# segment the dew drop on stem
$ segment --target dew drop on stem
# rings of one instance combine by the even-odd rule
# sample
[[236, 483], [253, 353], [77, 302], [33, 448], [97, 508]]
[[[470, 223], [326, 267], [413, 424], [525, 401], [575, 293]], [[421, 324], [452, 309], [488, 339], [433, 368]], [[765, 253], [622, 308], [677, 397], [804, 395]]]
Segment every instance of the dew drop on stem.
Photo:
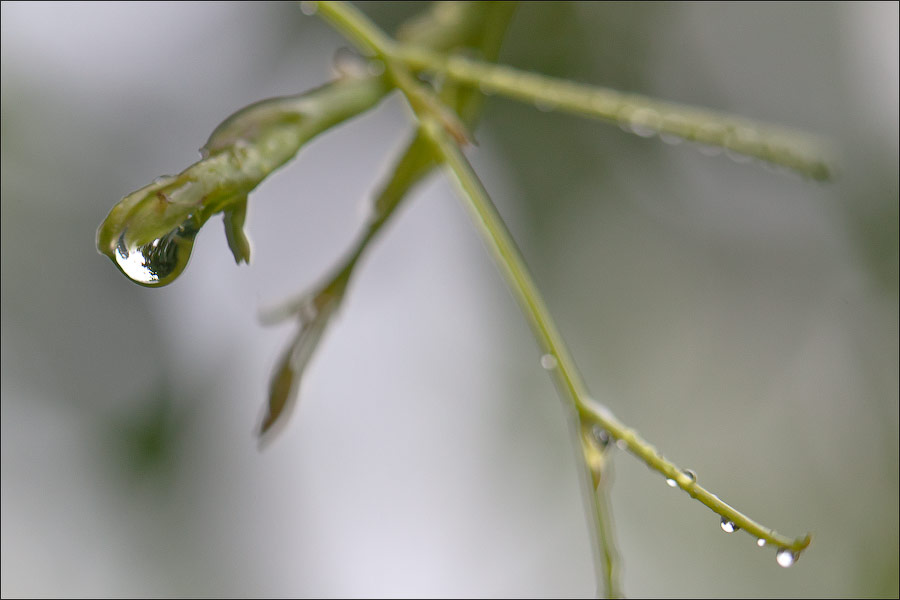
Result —
[[724, 517], [722, 517], [720, 524], [722, 530], [727, 533], [733, 533], [740, 528], [733, 522]]
[[611, 438], [608, 432], [604, 429], [598, 425], [594, 425], [592, 429], [592, 435], [595, 441], [600, 447], [600, 448], [604, 449], [610, 444]]
[[788, 568], [792, 566], [796, 561], [798, 557], [798, 554], [788, 548], [780, 548], [776, 555], [776, 560], [780, 567]]

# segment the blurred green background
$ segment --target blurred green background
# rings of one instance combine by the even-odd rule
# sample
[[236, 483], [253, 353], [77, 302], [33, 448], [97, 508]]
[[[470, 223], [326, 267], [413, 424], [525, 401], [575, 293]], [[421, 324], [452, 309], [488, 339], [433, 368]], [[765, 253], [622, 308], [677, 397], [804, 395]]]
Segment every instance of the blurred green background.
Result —
[[[315, 282], [350, 245], [373, 188], [411, 132], [408, 112], [398, 97], [318, 140], [253, 194], [247, 228], [254, 244], [253, 266], [236, 268], [217, 224], [203, 229], [184, 277], [164, 290], [130, 284], [93, 246], [96, 226], [121, 196], [198, 159], [197, 149], [224, 116], [259, 98], [302, 91], [326, 80], [341, 37], [291, 4], [54, 4], [2, 3], [2, 596], [590, 596], [594, 591], [589, 540], [567, 422], [525, 323], [450, 186], [439, 176], [422, 186], [363, 263], [344, 309], [312, 363], [289, 426], [261, 453], [253, 438], [273, 365], [291, 330], [261, 328], [256, 312]], [[777, 567], [772, 548], [758, 549], [750, 535], [721, 533], [718, 517], [627, 455], [616, 456], [612, 500], [627, 595], [687, 597], [898, 597], [898, 4], [523, 3], [512, 22], [500, 61], [530, 70], [719, 109], [829, 135], [842, 151], [841, 177], [827, 185], [630, 135], [614, 127], [491, 97], [470, 156], [512, 229], [593, 392], [619, 416], [725, 500], [789, 536], [813, 532], [813, 544], [791, 570]], [[370, 3], [361, 7], [389, 30], [420, 9], [421, 3]]]

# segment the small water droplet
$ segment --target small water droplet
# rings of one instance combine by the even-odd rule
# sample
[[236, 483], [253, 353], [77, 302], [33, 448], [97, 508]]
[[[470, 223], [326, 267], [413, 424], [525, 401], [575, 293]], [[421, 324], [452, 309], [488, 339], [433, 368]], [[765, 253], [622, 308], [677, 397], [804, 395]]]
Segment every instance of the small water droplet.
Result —
[[557, 108], [557, 104], [547, 100], [542, 99], [534, 101], [534, 105], [536, 109], [542, 112], [551, 112]]
[[303, 13], [308, 16], [314, 15], [318, 10], [318, 2], [314, 1], [302, 1], [300, 4], [300, 8]]
[[558, 363], [556, 357], [552, 354], [547, 353], [543, 355], [540, 360], [542, 367], [547, 370], [551, 370], [556, 368]]
[[638, 136], [647, 138], [655, 136], [658, 131], [661, 119], [655, 110], [645, 108], [641, 108], [632, 112], [629, 119], [630, 131]]
[[699, 144], [697, 148], [701, 154], [712, 157], [721, 154], [724, 150], [718, 146], [703, 144]]
[[479, 83], [478, 87], [480, 92], [486, 96], [490, 96], [494, 95], [494, 93], [493, 89], [489, 86], [488, 86], [483, 83]]
[[626, 441], [622, 439], [618, 439], [616, 442], [616, 445], [618, 449], [624, 451], [628, 449], [628, 445]]
[[697, 475], [693, 470], [689, 469], [683, 469], [682, 472], [689, 478], [696, 483], [697, 479]]
[[677, 487], [677, 483], [676, 479], [668, 478], [667, 477], [666, 482], [668, 486], [673, 488]]
[[137, 283], [148, 286], [161, 286], [172, 282], [184, 270], [190, 257], [195, 236], [198, 230], [188, 221], [167, 234], [146, 244], [136, 245], [127, 242], [127, 230], [122, 232], [115, 249], [114, 260], [124, 274]]
[[759, 538], [756, 543], [758, 547], [764, 547], [766, 544], [767, 543], [765, 539], [761, 538]]
[[722, 530], [727, 533], [732, 533], [738, 530], [739, 528], [733, 521], [728, 520], [724, 517], [722, 517], [720, 524]]
[[676, 135], [669, 133], [660, 133], [660, 139], [665, 143], [671, 145], [676, 145], [681, 144], [684, 140], [680, 137]]
[[726, 155], [733, 161], [737, 163], [743, 164], [752, 162], [752, 157], [748, 156], [728, 147], [726, 150]]
[[798, 554], [788, 548], [780, 548], [776, 555], [776, 561], [781, 567], [788, 568], [792, 566], [796, 561], [798, 557]]
[[609, 444], [611, 440], [611, 436], [607, 431], [598, 425], [594, 425], [592, 429], [592, 433], [593, 437], [596, 442], [600, 447], [605, 449]]

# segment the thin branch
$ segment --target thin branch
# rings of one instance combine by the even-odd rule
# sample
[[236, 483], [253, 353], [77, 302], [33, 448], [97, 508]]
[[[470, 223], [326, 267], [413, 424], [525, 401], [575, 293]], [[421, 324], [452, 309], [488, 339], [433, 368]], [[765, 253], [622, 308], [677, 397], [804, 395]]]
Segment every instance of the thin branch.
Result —
[[833, 176], [832, 158], [825, 142], [807, 134], [760, 123], [744, 118], [702, 108], [668, 102], [635, 94], [628, 94], [613, 89], [574, 82], [456, 55], [449, 56], [411, 45], [405, 45], [392, 49], [394, 57], [413, 69], [442, 74], [459, 82], [478, 87], [483, 93], [492, 93], [555, 110], [560, 110], [603, 120], [620, 125], [626, 130], [644, 137], [659, 135], [666, 140], [683, 140], [724, 150], [738, 158], [742, 156], [787, 168], [816, 180], [827, 180]]
[[[523, 305], [523, 309], [531, 324], [537, 338], [547, 351], [560, 359], [561, 369], [555, 369], [555, 381], [562, 394], [570, 398], [576, 407], [578, 395], [586, 395], [586, 389], [552, 320], [534, 317], [549, 314], [537, 290], [511, 237], [507, 231], [501, 257], [497, 260], [507, 274], [513, 273], [519, 280], [511, 283], [518, 299], [532, 306]], [[426, 124], [435, 125], [442, 133], [451, 135], [454, 141], [449, 144], [458, 151], [457, 143], [461, 142], [457, 121], [447, 119], [447, 111], [430, 90], [418, 82], [403, 65], [397, 63], [392, 57], [393, 43], [382, 45], [378, 41], [387, 38], [382, 32], [362, 43], [362, 48], [371, 52], [385, 62], [387, 72], [405, 95], [420, 121], [420, 132], [429, 143], [436, 144]], [[603, 517], [609, 514], [604, 489], [585, 486], [590, 518], [594, 521], [593, 533], [596, 576], [599, 584], [605, 581], [607, 598], [621, 596], [619, 583], [615, 576], [619, 570], [615, 561], [617, 554], [611, 529], [601, 527]], [[352, 39], [364, 38], [377, 27], [350, 5], [337, 2], [319, 2], [321, 15]], [[486, 193], [472, 171], [473, 179], [485, 199]], [[586, 448], [582, 445], [583, 465], [587, 466]], [[495, 219], [505, 231], [502, 220], [495, 211]], [[437, 144], [436, 155], [446, 161]], [[532, 294], [517, 293], [523, 289], [533, 290]], [[480, 206], [493, 207], [489, 199]], [[587, 482], [586, 472], [582, 481]], [[592, 471], [592, 477], [599, 475]]]
[[[407, 96], [420, 122], [420, 130], [431, 143], [436, 156], [447, 166], [460, 187], [476, 222], [522, 308], [542, 350], [556, 366], [551, 371], [556, 385], [572, 402], [582, 425], [597, 424], [605, 437], [614, 439], [649, 466], [675, 482], [683, 490], [721, 516], [724, 522], [743, 529], [755, 537], [779, 548], [779, 552], [791, 552], [793, 559], [810, 544], [810, 536], [794, 539], [786, 537], [760, 524], [738, 511], [698, 484], [695, 477], [665, 458], [634, 430], [624, 425], [605, 407], [592, 399], [562, 338], [558, 331], [514, 241], [480, 181], [465, 157], [442, 115], [429, 111], [437, 99], [423, 102], [413, 100], [431, 93], [395, 62], [393, 41], [381, 47], [378, 43], [387, 37], [355, 9], [343, 3], [320, 2], [320, 13], [351, 39], [363, 40], [361, 45], [381, 58], [398, 86]], [[606, 558], [603, 568], [606, 578], [608, 596], [618, 595], [613, 553], [601, 551], [600, 555]], [[603, 463], [589, 450], [582, 435], [585, 462], [590, 466], [595, 482]], [[612, 546], [611, 533], [608, 528], [600, 533], [601, 544]], [[604, 519], [601, 507], [593, 517], [599, 520]], [[367, 37], [372, 30], [379, 31], [375, 37]]]
[[551, 372], [570, 393], [582, 422], [595, 423], [649, 466], [675, 482], [680, 488], [715, 512], [728, 522], [775, 546], [799, 553], [810, 544], [810, 534], [801, 538], [791, 539], [751, 519], [704, 488], [686, 471], [661, 455], [656, 448], [616, 418], [609, 409], [590, 397], [539, 293], [503, 221], [465, 157], [443, 129], [432, 120], [423, 122], [422, 126], [461, 187], [481, 230], [498, 259], [530, 321], [543, 351], [555, 357], [557, 365]]
[[[435, 151], [449, 169], [462, 191], [462, 195], [476, 223], [509, 283], [514, 295], [519, 302], [545, 355], [552, 356], [557, 365], [551, 370], [555, 383], [563, 395], [570, 398], [580, 417], [583, 411], [579, 410], [580, 399], [587, 396], [587, 389], [560, 335], [515, 243], [483, 186], [457, 145], [437, 120], [426, 115], [420, 117], [421, 128], [433, 145]], [[599, 544], [597, 556], [606, 586], [605, 596], [612, 598], [621, 596], [617, 574], [616, 553], [611, 528], [602, 526], [609, 521], [605, 488], [594, 488], [590, 493]], [[602, 467], [583, 456], [590, 469], [592, 478], [596, 480]]]

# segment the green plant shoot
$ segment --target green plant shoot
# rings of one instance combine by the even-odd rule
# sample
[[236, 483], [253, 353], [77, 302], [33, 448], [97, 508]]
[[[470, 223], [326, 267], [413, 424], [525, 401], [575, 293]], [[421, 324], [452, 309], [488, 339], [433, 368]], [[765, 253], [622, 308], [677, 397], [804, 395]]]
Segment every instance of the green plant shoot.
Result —
[[97, 231], [97, 250], [109, 257], [126, 276], [136, 283], [146, 286], [161, 286], [171, 283], [181, 274], [189, 260], [195, 235], [211, 216], [223, 211], [228, 244], [237, 262], [249, 262], [250, 245], [243, 231], [248, 194], [271, 173], [294, 157], [303, 144], [327, 129], [374, 106], [390, 90], [381, 78], [343, 78], [301, 95], [264, 100], [244, 108], [227, 119], [214, 131], [201, 151], [203, 158], [177, 175], [160, 177], [151, 184], [128, 195], [114, 206]]
[[[562, 396], [569, 399], [584, 468], [586, 496], [594, 525], [595, 567], [603, 595], [621, 596], [618, 559], [613, 537], [604, 473], [612, 440], [716, 513], [732, 531], [739, 528], [776, 547], [778, 564], [790, 567], [809, 544], [811, 537], [788, 538], [746, 516], [698, 484], [695, 477], [668, 460], [640, 435], [591, 398], [508, 230], [460, 147], [478, 119], [485, 91], [627, 126], [634, 134], [675, 136], [783, 167], [814, 179], [829, 179], [835, 171], [822, 141], [810, 137], [713, 112], [523, 72], [494, 64], [515, 4], [506, 2], [437, 2], [421, 16], [408, 21], [392, 39], [351, 5], [339, 2], [306, 3], [305, 12], [317, 12], [372, 59], [363, 75], [347, 75], [305, 94], [264, 100], [240, 110], [219, 125], [201, 150], [202, 158], [177, 175], [165, 176], [126, 196], [112, 209], [97, 231], [97, 246], [132, 282], [151, 287], [168, 285], [186, 268], [197, 232], [214, 214], [223, 213], [227, 242], [237, 263], [249, 262], [250, 244], [244, 232], [248, 194], [274, 171], [293, 158], [306, 142], [332, 127], [371, 108], [392, 90], [398, 90], [410, 105], [417, 127], [416, 133], [373, 202], [373, 212], [356, 243], [323, 283], [273, 312], [269, 319], [297, 318], [299, 328], [277, 364], [259, 434], [265, 434], [281, 423], [295, 401], [303, 372], [342, 302], [358, 261], [414, 185], [439, 164], [455, 179], [478, 227], [516, 295], [543, 351], [554, 359], [553, 375]], [[425, 72], [439, 76], [428, 82], [420, 78]]]

